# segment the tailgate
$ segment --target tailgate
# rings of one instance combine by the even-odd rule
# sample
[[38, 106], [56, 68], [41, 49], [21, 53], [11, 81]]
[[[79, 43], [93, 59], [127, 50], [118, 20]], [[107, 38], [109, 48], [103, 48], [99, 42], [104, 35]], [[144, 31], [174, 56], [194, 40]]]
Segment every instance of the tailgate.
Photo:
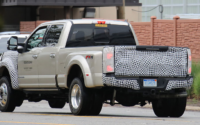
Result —
[[136, 76], [153, 77], [186, 77], [187, 75], [188, 69], [187, 65], [188, 61], [188, 57], [187, 48], [175, 47], [166, 47], [146, 46], [115, 46], [115, 76], [129, 76], [129, 77], [133, 76], [138, 77]]

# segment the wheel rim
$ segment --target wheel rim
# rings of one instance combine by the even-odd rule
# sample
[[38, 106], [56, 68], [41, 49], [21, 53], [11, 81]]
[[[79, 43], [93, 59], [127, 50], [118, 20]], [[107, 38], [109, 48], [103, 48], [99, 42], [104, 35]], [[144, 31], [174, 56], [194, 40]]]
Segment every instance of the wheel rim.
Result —
[[7, 92], [7, 87], [5, 83], [2, 83], [0, 87], [0, 104], [1, 106], [5, 106], [7, 102], [8, 93]]
[[77, 109], [79, 107], [81, 100], [81, 90], [79, 85], [75, 84], [72, 89], [71, 96], [71, 101], [73, 108]]

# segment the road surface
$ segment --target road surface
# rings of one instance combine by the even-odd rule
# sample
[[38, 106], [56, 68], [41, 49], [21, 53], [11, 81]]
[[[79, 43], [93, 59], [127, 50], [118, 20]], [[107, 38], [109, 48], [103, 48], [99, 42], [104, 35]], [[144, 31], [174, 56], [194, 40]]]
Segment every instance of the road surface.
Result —
[[156, 117], [152, 109], [146, 108], [131, 107], [113, 106], [115, 107], [108, 106], [104, 106], [99, 116], [75, 116], [71, 114], [68, 104], [62, 109], [51, 109], [46, 101], [44, 101], [37, 103], [24, 101], [23, 105], [20, 107], [16, 108], [14, 112], [12, 113], [4, 113], [0, 112], [0, 125], [199, 125], [200, 123], [200, 112], [196, 111], [186, 111], [184, 115], [180, 118], [160, 118]]

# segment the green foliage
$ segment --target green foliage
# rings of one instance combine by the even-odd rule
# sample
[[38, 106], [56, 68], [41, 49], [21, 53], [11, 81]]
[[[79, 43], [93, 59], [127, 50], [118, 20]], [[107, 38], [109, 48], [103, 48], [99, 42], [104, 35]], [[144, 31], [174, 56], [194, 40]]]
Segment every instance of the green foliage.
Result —
[[196, 98], [200, 97], [200, 63], [193, 63], [192, 66], [192, 76], [194, 77], [194, 81], [191, 89], [189, 90], [188, 91], [188, 96], [192, 98], [192, 97], [196, 97]]
[[200, 96], [200, 73], [198, 73], [195, 77], [194, 81], [193, 85], [194, 83], [193, 87], [193, 90], [196, 97], [199, 98]]

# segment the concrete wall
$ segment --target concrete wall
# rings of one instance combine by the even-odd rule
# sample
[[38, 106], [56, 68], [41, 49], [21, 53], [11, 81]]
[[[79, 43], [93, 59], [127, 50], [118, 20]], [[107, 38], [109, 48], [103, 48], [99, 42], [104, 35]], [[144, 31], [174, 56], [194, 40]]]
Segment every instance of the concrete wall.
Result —
[[136, 35], [137, 35], [137, 39], [138, 39], [140, 45], [150, 45], [151, 43], [151, 34], [150, 36], [151, 32], [151, 23], [149, 22], [139, 22], [141, 23], [135, 22], [130, 22], [135, 31]]
[[200, 19], [183, 20], [179, 20], [179, 17], [175, 16], [173, 20], [157, 20], [156, 17], [152, 17], [150, 22], [142, 22], [138, 23], [132, 22], [131, 23], [136, 33], [140, 45], [151, 45], [168, 46], [172, 46], [187, 47], [191, 49], [192, 55], [193, 60], [199, 60], [200, 58]]

